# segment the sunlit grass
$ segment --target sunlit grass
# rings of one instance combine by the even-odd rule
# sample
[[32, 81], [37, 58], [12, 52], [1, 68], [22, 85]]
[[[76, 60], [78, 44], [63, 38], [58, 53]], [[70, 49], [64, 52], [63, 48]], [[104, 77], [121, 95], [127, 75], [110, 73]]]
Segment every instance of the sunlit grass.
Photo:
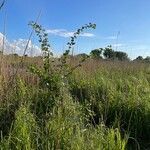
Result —
[[[6, 66], [2, 69], [6, 70], [1, 74], [0, 115], [0, 120], [1, 140], [0, 145], [1, 149], [47, 149], [62, 149], [93, 150], [97, 149], [112, 150], [117, 150], [132, 149], [148, 147], [150, 137], [149, 133], [150, 129], [150, 88], [149, 65], [131, 63], [99, 61], [89, 60], [83, 64], [83, 66], [75, 71], [68, 79], [68, 86], [61, 88], [60, 95], [56, 97], [53, 107], [51, 105], [51, 99], [46, 91], [40, 88], [37, 77], [21, 69], [18, 73], [18, 76], [11, 85], [8, 85], [9, 81], [10, 73]], [[8, 74], [8, 78], [4, 78], [4, 74]], [[12, 59], [9, 63], [11, 64]]]

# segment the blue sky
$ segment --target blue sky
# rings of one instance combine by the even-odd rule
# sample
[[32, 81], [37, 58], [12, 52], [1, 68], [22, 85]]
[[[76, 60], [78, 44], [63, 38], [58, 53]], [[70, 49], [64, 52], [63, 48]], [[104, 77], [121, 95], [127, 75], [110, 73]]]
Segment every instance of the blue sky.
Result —
[[[28, 25], [29, 21], [34, 20], [37, 16], [40, 10], [42, 13], [38, 23], [42, 24], [49, 33], [49, 39], [53, 49], [56, 53], [60, 54], [64, 49], [69, 37], [68, 36], [79, 27], [87, 23], [92, 22], [97, 24], [96, 30], [88, 30], [83, 36], [78, 39], [77, 44], [75, 48], [77, 53], [84, 52], [89, 53], [90, 50], [95, 48], [104, 47], [110, 44], [114, 46], [114, 49], [121, 50], [127, 52], [132, 59], [139, 55], [145, 56], [150, 55], [150, 1], [146, 0], [12, 0], [8, 0], [5, 6], [0, 13], [0, 32], [3, 32], [3, 24], [6, 13], [6, 34], [9, 41], [21, 39], [27, 39], [31, 30]], [[36, 40], [35, 36], [31, 38], [36, 44]], [[117, 39], [118, 32], [120, 33]]]

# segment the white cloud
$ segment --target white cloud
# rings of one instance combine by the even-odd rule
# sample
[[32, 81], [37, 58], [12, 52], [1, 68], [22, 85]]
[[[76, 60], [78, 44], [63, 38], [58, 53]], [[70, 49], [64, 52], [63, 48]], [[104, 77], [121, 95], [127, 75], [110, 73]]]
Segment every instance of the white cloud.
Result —
[[2, 35], [4, 34], [0, 33], [0, 47], [2, 47], [3, 41], [4, 36]]
[[126, 46], [124, 44], [120, 43], [115, 43], [117, 44], [112, 44], [113, 47], [121, 47]]
[[106, 39], [111, 40], [116, 40], [117, 38], [117, 36], [109, 36], [107, 37], [106, 38]]
[[94, 37], [95, 35], [91, 33], [84, 33], [79, 36], [88, 37]]
[[[4, 53], [9, 54], [16, 53], [20, 55], [23, 55], [25, 49], [28, 41], [27, 39], [21, 39], [13, 40], [11, 43], [9, 40], [8, 41], [6, 37], [4, 37], [2, 33], [0, 33], [0, 50], [2, 50], [3, 42], [3, 36], [5, 39], [4, 52]], [[31, 40], [30, 39], [28, 47], [26, 51], [26, 54], [30, 56], [37, 56], [41, 54], [41, 50], [40, 49], [37, 45], [33, 44]]]
[[[52, 35], [60, 36], [61, 37], [65, 37], [65, 38], [73, 36], [74, 32], [67, 31], [66, 29], [48, 29], [47, 32], [48, 33]], [[81, 33], [80, 36], [85, 37], [94, 37], [95, 35], [91, 33], [85, 32], [86, 33]]]

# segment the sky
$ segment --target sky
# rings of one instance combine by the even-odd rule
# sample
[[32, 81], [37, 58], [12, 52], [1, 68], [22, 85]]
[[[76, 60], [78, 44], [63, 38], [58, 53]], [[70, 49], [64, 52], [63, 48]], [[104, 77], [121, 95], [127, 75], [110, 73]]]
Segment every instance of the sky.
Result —
[[[7, 0], [3, 8], [0, 12], [0, 36], [1, 38], [4, 31], [4, 21], [5, 23], [7, 49], [14, 49], [11, 51], [16, 51], [20, 54], [23, 53], [23, 49], [25, 44], [26, 43], [31, 31], [31, 27], [27, 25], [31, 21], [35, 21], [39, 13], [41, 13], [38, 23], [42, 25], [45, 28], [49, 35], [49, 39], [51, 46], [53, 50], [56, 55], [60, 55], [66, 48], [66, 43], [68, 42], [69, 38], [76, 30], [76, 29], [89, 22], [96, 23], [97, 27], [95, 30], [88, 30], [83, 33], [78, 39], [75, 48], [74, 53], [89, 53], [93, 49], [102, 47], [106, 47], [108, 45], [112, 45], [115, 50], [123, 51], [128, 53], [129, 57], [132, 59], [140, 55], [144, 57], [150, 56], [150, 0]], [[36, 35], [32, 35], [32, 41], [29, 46], [34, 49], [32, 53], [40, 54], [40, 49], [38, 48], [38, 44]]]

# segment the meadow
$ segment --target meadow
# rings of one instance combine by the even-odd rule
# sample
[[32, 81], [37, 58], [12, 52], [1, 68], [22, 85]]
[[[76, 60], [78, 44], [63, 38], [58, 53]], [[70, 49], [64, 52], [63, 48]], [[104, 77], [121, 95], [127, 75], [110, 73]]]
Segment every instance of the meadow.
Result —
[[[50, 150], [56, 149], [73, 150], [137, 150], [142, 150], [149, 149], [150, 145], [150, 66], [146, 63], [115, 61], [92, 59], [89, 58], [78, 67], [62, 82], [57, 73], [51, 74], [47, 77], [34, 73], [32, 66], [34, 63], [41, 68], [43, 67], [43, 62], [41, 58], [24, 57], [23, 62], [20, 64], [22, 57], [11, 55], [9, 56], [1, 55], [1, 63], [0, 86], [0, 150], [6, 150], [10, 149], [15, 150], [29, 150], [33, 149]], [[71, 57], [67, 61], [69, 67], [77, 64], [78, 60], [77, 58]], [[47, 80], [46, 85], [42, 84]], [[41, 82], [41, 78], [46, 79]]]
[[[41, 48], [42, 55], [38, 57], [29, 57], [25, 55], [29, 44], [28, 42], [22, 57], [16, 54], [6, 55], [2, 51], [0, 54], [0, 149], [5, 150], [90, 150], [145, 150], [150, 148], [150, 68], [149, 63], [141, 61], [130, 61], [125, 53], [113, 51], [110, 46], [105, 49], [98, 49], [92, 51], [92, 57], [86, 56], [82, 57], [70, 55], [72, 49], [76, 43], [76, 38], [85, 30], [90, 28], [95, 29], [97, 25], [91, 23], [84, 25], [75, 32], [67, 44], [68, 48], [59, 58], [54, 57], [48, 39], [48, 35], [42, 26], [34, 22], [28, 23], [33, 29], [29, 38], [29, 42], [34, 30], [38, 38]], [[105, 59], [96, 56], [101, 54], [103, 50], [105, 50]], [[114, 58], [121, 55], [120, 61]]]

